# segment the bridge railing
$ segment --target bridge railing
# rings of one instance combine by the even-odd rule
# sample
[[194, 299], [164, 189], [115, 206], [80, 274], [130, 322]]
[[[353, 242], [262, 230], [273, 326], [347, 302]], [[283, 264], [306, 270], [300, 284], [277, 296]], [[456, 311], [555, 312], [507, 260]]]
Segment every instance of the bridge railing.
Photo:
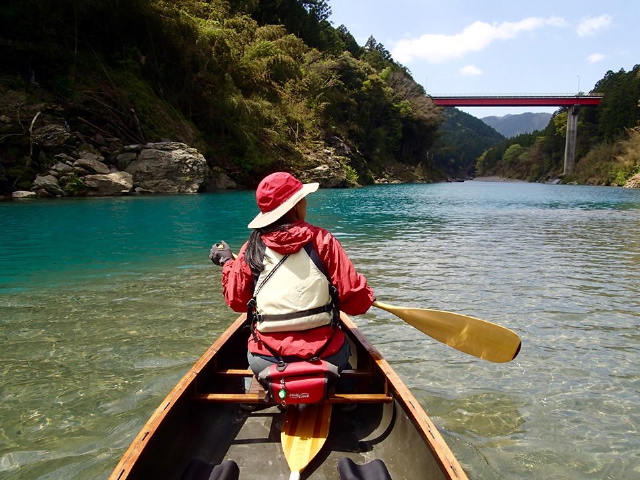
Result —
[[486, 98], [557, 98], [580, 97], [603, 97], [602, 93], [593, 92], [587, 93], [550, 93], [546, 94], [538, 93], [522, 93], [518, 94], [514, 93], [506, 94], [499, 94], [493, 93], [485, 94], [481, 93], [467, 94], [447, 94], [449, 93], [432, 94], [427, 92], [428, 95], [435, 98], [475, 98], [479, 97]]

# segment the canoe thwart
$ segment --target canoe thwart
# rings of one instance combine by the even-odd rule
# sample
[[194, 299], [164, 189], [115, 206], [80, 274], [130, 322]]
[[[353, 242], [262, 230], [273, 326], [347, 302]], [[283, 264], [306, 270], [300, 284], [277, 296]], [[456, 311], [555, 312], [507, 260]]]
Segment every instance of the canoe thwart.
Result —
[[[248, 377], [253, 376], [252, 370], [248, 369], [222, 369], [213, 372], [214, 375], [236, 377]], [[341, 377], [358, 377], [362, 376], [364, 377], [373, 375], [373, 372], [370, 370], [350, 370], [343, 370], [340, 374]]]
[[[201, 393], [193, 396], [194, 401], [205, 402], [230, 403], [237, 403], [252, 404], [263, 403], [276, 404], [276, 402], [266, 402], [264, 394], [248, 393]], [[385, 394], [351, 394], [341, 393], [339, 394], [329, 394], [325, 400], [326, 403], [336, 404], [357, 403], [388, 403], [392, 401], [392, 397]]]

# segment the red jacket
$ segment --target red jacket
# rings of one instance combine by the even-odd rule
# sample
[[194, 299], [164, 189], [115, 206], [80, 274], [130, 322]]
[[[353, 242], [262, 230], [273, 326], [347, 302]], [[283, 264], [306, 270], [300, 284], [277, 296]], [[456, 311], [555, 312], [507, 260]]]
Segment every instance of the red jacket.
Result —
[[[271, 232], [262, 236], [262, 240], [268, 247], [281, 254], [289, 254], [297, 252], [306, 244], [311, 241], [331, 276], [330, 281], [338, 289], [341, 310], [350, 315], [363, 314], [369, 309], [375, 297], [373, 291], [367, 284], [366, 278], [358, 273], [337, 239], [326, 230], [309, 224], [302, 220], [292, 225], [288, 230]], [[257, 333], [260, 341], [256, 342], [250, 337], [249, 350], [255, 354], [272, 355], [261, 343], [265, 342], [280, 355], [295, 355], [307, 358], [313, 356], [326, 342], [332, 332], [331, 326], [298, 332]], [[241, 248], [236, 260], [226, 262], [223, 268], [222, 282], [225, 301], [235, 312], [246, 312], [247, 303], [253, 296], [253, 276], [244, 256], [247, 244]], [[337, 353], [344, 341], [344, 334], [339, 330], [334, 333], [330, 343], [323, 352], [323, 357]]]

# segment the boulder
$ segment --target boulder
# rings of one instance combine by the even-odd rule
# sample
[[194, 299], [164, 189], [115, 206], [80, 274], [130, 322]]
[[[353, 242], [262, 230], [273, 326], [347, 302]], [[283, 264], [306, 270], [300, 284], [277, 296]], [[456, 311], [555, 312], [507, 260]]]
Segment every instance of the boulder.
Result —
[[[317, 143], [304, 153], [305, 161], [307, 168], [302, 171], [298, 171], [294, 172], [303, 183], [318, 182], [322, 188], [341, 188], [358, 185], [357, 174], [351, 165], [354, 160], [355, 156], [348, 157], [337, 154], [336, 148], [332, 146], [327, 146], [322, 143]], [[342, 142], [336, 136], [333, 141], [343, 153], [351, 152], [347, 145]]]
[[210, 177], [207, 183], [207, 191], [216, 190], [236, 189], [239, 188], [237, 183], [228, 176], [220, 167], [215, 167], [211, 170]]
[[32, 191], [35, 192], [38, 197], [65, 196], [65, 193], [59, 184], [58, 180], [55, 176], [51, 175], [43, 175], [45, 176], [38, 175], [33, 183], [32, 187]]
[[115, 160], [116, 164], [121, 170], [125, 170], [133, 161], [137, 159], [137, 152], [127, 151], [116, 155]]
[[136, 160], [132, 161], [125, 170], [133, 176], [135, 186], [157, 193], [177, 194], [184, 193], [194, 193], [198, 192], [208, 173], [208, 168], [205, 158], [197, 150], [182, 143], [172, 142], [161, 142], [144, 145]]
[[68, 140], [73, 136], [64, 126], [55, 124], [50, 124], [38, 129], [33, 132], [33, 142], [44, 148], [55, 148], [64, 146]]
[[94, 174], [109, 174], [110, 170], [108, 166], [101, 161], [103, 157], [93, 154], [86, 153], [83, 157], [77, 160], [74, 164], [74, 168]]
[[113, 173], [88, 175], [82, 178], [83, 183], [87, 190], [86, 192], [87, 196], [102, 196], [125, 195], [132, 191], [133, 185], [133, 178], [131, 174], [126, 172], [115, 172]]
[[300, 180], [305, 183], [312, 182], [318, 182], [322, 188], [339, 188], [348, 186], [346, 174], [339, 163], [335, 163], [332, 165], [320, 165], [307, 171], [305, 174], [300, 175]]
[[73, 165], [73, 164], [76, 160], [77, 159], [65, 153], [60, 153], [55, 155], [54, 154], [53, 158], [56, 162], [65, 163], [69, 165]]
[[635, 175], [625, 183], [624, 187], [627, 188], [640, 188], [640, 173]]
[[64, 175], [71, 174], [74, 170], [74, 168], [66, 163], [60, 162], [58, 162], [52, 166], [50, 170], [50, 174], [55, 176], [59, 178], [59, 177]]
[[12, 192], [12, 198], [15, 199], [34, 198], [37, 196], [35, 192], [29, 191], [16, 191]]

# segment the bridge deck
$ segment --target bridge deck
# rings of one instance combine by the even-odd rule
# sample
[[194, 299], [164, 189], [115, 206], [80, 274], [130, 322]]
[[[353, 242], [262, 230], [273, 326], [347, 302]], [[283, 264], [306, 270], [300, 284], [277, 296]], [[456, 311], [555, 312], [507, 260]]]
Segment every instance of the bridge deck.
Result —
[[474, 96], [432, 96], [434, 103], [439, 106], [461, 107], [482, 106], [494, 106], [498, 107], [511, 106], [540, 106], [544, 107], [551, 106], [592, 105], [599, 105], [603, 97], [600, 95], [560, 96]]

